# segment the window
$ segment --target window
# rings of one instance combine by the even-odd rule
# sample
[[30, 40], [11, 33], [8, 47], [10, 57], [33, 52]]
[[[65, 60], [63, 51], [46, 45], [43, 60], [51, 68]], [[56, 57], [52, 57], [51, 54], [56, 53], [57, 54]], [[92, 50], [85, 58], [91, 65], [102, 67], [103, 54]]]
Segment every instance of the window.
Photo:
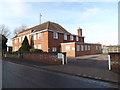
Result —
[[76, 37], [76, 41], [79, 41], [79, 39], [77, 35]]
[[67, 40], [67, 34], [64, 34], [64, 40]]
[[36, 34], [33, 35], [33, 40], [36, 40]]
[[53, 47], [52, 50], [52, 52], [56, 52], [57, 51], [56, 47]]
[[88, 46], [88, 50], [90, 50], [90, 46]]
[[15, 43], [17, 43], [17, 39], [15, 39]]
[[66, 47], [66, 51], [70, 51], [70, 45], [67, 45]]
[[35, 44], [33, 48], [35, 48], [36, 50], [36, 46]]
[[96, 46], [96, 50], [98, 50], [98, 46]]
[[99, 50], [101, 50], [101, 46], [99, 46]]
[[19, 37], [19, 42], [21, 42], [21, 37]]
[[58, 39], [58, 33], [56, 32], [53, 33], [53, 38], [56, 39]]
[[27, 39], [29, 40], [29, 35], [27, 35]]
[[41, 37], [41, 33], [38, 33], [38, 39], [42, 38]]
[[81, 45], [81, 51], [84, 51], [84, 47], [85, 46]]
[[19, 50], [17, 49], [19, 48], [15, 47], [15, 51]]
[[80, 51], [80, 45], [77, 45], [77, 51]]
[[85, 51], [87, 51], [87, 45], [85, 45]]
[[41, 49], [41, 44], [38, 44], [38, 49]]
[[25, 36], [23, 36], [22, 38], [22, 42], [24, 40]]
[[71, 34], [70, 36], [70, 40], [73, 40], [73, 36]]

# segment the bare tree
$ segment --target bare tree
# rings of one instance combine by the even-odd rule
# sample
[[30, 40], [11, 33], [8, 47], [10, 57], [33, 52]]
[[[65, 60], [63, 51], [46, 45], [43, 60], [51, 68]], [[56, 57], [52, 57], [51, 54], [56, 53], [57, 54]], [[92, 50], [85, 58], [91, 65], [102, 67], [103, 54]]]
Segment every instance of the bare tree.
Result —
[[27, 27], [27, 26], [23, 24], [20, 26], [15, 28], [14, 31], [15, 36], [16, 35], [21, 32], [24, 31]]
[[11, 34], [8, 28], [6, 28], [8, 27], [3, 24], [1, 24], [0, 27], [0, 34], [5, 36], [6, 37], [7, 37]]

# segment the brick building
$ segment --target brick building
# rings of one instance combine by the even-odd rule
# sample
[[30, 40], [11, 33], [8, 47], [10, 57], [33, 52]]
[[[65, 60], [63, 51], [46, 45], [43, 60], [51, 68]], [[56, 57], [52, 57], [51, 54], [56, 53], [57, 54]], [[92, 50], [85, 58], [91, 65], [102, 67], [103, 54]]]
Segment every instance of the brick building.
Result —
[[[23, 40], [26, 35], [29, 41], [29, 43], [32, 48], [41, 49], [46, 52], [66, 52], [67, 54], [67, 56], [72, 56], [72, 57], [89, 54], [94, 54], [101, 53], [101, 45], [99, 44], [94, 44], [84, 43], [84, 36], [82, 36], [82, 29], [79, 28], [77, 31], [78, 31], [78, 35], [74, 35], [69, 32], [63, 28], [63, 27], [56, 23], [48, 21], [49, 22], [46, 22], [42, 24], [29, 28], [21, 32], [14, 37], [12, 41], [13, 49], [13, 51], [18, 51], [21, 46]], [[76, 54], [71, 54], [74, 52]]]

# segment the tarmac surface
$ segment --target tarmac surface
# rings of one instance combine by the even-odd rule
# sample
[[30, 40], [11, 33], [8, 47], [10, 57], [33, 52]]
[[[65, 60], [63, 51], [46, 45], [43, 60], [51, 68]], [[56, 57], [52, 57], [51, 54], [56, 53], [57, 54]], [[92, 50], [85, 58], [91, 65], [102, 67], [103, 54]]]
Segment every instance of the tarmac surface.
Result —
[[23, 64], [38, 68], [45, 69], [45, 70], [49, 70], [57, 72], [66, 73], [64, 74], [69, 74], [77, 76], [89, 78], [103, 81], [110, 82], [118, 84], [120, 83], [119, 81], [119, 77], [120, 75], [116, 72], [110, 71], [108, 70], [108, 66], [107, 55], [97, 54], [99, 55], [92, 55], [82, 56], [75, 58], [68, 58], [68, 63], [66, 65], [62, 65], [48, 64], [35, 62], [21, 59], [22, 60], [18, 59], [19, 60], [15, 59], [9, 60], [9, 58], [4, 58], [4, 60], [6, 60], [14, 62]]

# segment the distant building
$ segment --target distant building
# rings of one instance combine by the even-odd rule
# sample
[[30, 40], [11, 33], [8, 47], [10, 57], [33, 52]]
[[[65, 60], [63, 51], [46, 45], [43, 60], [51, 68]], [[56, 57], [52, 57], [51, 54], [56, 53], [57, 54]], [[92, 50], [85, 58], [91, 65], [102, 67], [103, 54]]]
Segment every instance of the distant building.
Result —
[[112, 46], [107, 46], [102, 48], [102, 52], [108, 54], [109, 53], [116, 52], [120, 52], [120, 45], [114, 45]]
[[46, 52], [66, 52], [68, 57], [69, 56], [74, 57], [84, 55], [97, 54], [102, 52], [101, 49], [101, 44], [97, 44], [87, 43], [84, 42], [84, 36], [82, 36], [82, 29], [80, 28], [77, 30], [78, 34], [79, 35], [76, 35], [72, 34], [63, 28], [63, 27], [56, 23], [48, 21], [48, 22], [43, 23], [39, 25], [32, 27], [21, 32], [14, 37], [12, 41], [13, 51], [18, 51], [19, 49], [20, 48], [25, 36], [27, 36], [29, 43], [31, 47], [37, 49], [41, 49]]

